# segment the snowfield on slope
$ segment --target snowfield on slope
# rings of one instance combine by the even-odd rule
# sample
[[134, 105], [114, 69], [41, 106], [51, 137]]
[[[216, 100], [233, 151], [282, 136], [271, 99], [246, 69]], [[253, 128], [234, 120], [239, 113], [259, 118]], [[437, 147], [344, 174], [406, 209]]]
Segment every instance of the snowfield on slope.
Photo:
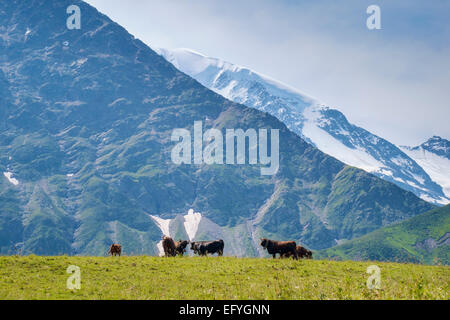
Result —
[[196, 212], [195, 213], [193, 209], [188, 210], [188, 214], [184, 216], [184, 220], [185, 220], [184, 224], [185, 230], [189, 238], [189, 241], [193, 241], [195, 238], [196, 234], [198, 230], [198, 227], [202, 217], [200, 213]]
[[19, 181], [17, 179], [13, 178], [13, 173], [9, 172], [3, 172], [4, 176], [7, 178], [10, 183], [16, 186], [19, 185]]
[[[189, 241], [193, 241], [197, 233], [199, 224], [202, 218], [201, 213], [196, 212], [192, 209], [190, 209], [187, 214], [183, 216], [185, 222], [183, 223], [185, 231], [189, 238]], [[153, 215], [149, 215], [152, 220], [154, 221], [161, 231], [163, 236], [171, 237], [170, 232], [170, 224], [173, 219], [163, 219], [157, 216]], [[162, 244], [162, 239], [157, 243], [157, 247], [159, 251], [159, 255], [162, 256], [164, 255], [164, 252]]]
[[[170, 237], [170, 234], [169, 227], [171, 219], [163, 219], [159, 217], [153, 215], [149, 215], [155, 222], [156, 224], [160, 229], [163, 235], [163, 236], [167, 236]], [[164, 252], [162, 244], [162, 240], [160, 240], [157, 244], [157, 246], [159, 253], [160, 256], [164, 256]]]
[[410, 150], [406, 148], [402, 147], [402, 150], [418, 163], [429, 175], [432, 179], [434, 181], [441, 185], [446, 196], [446, 197], [450, 198], [450, 160], [423, 149], [421, 148], [418, 150]]

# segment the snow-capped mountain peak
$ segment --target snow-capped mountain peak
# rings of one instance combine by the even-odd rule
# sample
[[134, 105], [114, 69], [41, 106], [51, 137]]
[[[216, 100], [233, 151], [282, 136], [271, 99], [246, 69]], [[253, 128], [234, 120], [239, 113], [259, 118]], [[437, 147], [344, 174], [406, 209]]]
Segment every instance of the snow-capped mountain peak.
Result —
[[[262, 111], [267, 112], [285, 123], [289, 129], [322, 151], [349, 165], [360, 168], [414, 193], [425, 200], [438, 204], [445, 204], [450, 203], [450, 194], [443, 191], [447, 184], [440, 184], [447, 179], [432, 179], [430, 172], [402, 149], [384, 139], [348, 122], [345, 116], [339, 111], [320, 103], [318, 99], [313, 98], [290, 86], [247, 68], [218, 59], [209, 57], [189, 49], [156, 49], [156, 51], [177, 68], [195, 79], [208, 88], [231, 100]], [[448, 152], [448, 145], [434, 137], [421, 147], [426, 150], [432, 149], [438, 152]]]
[[[317, 100], [284, 83], [245, 67], [234, 64], [215, 58], [209, 57], [190, 49], [180, 48], [171, 50], [160, 48], [153, 48], [157, 53], [161, 55], [178, 69], [199, 81], [203, 84], [202, 81], [209, 82], [215, 92], [227, 92], [226, 88], [231, 89], [229, 94], [235, 93], [236, 98], [245, 96], [242, 92], [234, 92], [233, 89], [238, 80], [248, 82], [260, 82], [265, 84], [265, 86], [270, 87], [270, 92], [275, 93], [279, 96], [285, 98], [291, 98], [296, 95], [299, 99], [307, 101], [310, 104], [320, 104]], [[223, 82], [222, 76], [224, 76], [228, 73], [232, 73], [234, 81], [227, 83]]]
[[400, 148], [420, 165], [435, 182], [442, 186], [444, 192], [447, 198], [450, 198], [450, 141], [438, 136], [434, 136], [424, 143], [415, 147], [402, 146]]
[[450, 160], [450, 141], [445, 139], [438, 136], [434, 136], [421, 145], [416, 147], [412, 148], [412, 150], [417, 150], [421, 148], [437, 155], [446, 158]]

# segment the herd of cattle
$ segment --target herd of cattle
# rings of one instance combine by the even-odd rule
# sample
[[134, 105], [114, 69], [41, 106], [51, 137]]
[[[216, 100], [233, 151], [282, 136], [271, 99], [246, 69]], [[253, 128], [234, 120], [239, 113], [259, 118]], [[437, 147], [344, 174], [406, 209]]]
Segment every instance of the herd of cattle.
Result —
[[[217, 253], [219, 256], [223, 256], [224, 246], [224, 240], [206, 241], [198, 241], [192, 242], [185, 240], [174, 241], [173, 239], [167, 236], [163, 236], [162, 241], [162, 246], [166, 257], [174, 257], [178, 255], [182, 255], [186, 252], [186, 248], [190, 243], [191, 247], [189, 248], [195, 252], [193, 253], [201, 256], [205, 256], [208, 254], [213, 254]], [[295, 241], [276, 241], [263, 238], [260, 244], [274, 259], [278, 253], [282, 259], [291, 257], [295, 259], [302, 258], [312, 259], [312, 251], [309, 250], [299, 245], [297, 245]], [[107, 253], [112, 256], [121, 255], [122, 247], [120, 244], [112, 244]]]

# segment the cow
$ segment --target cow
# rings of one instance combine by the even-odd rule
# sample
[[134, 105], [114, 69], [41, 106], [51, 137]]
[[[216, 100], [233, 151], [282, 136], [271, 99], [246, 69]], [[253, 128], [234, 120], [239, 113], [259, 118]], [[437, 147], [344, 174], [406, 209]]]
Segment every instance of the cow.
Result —
[[190, 241], [182, 240], [177, 240], [179, 241], [175, 241], [175, 248], [176, 254], [178, 254], [182, 256], [186, 251], [186, 248], [189, 242]]
[[165, 257], [176, 256], [176, 248], [175, 243], [173, 239], [167, 236], [163, 236], [162, 240], [162, 244], [165, 255]]
[[[298, 245], [296, 247], [296, 251], [299, 258], [313, 259], [312, 258], [312, 251], [309, 250], [302, 246]], [[292, 254], [291, 253], [287, 253], [282, 255], [283, 258], [288, 258], [292, 256]]]
[[293, 259], [298, 259], [298, 256], [296, 250], [296, 242], [294, 241], [280, 241], [270, 240], [262, 237], [260, 245], [269, 252], [275, 259], [277, 253], [281, 255], [279, 256], [281, 257], [286, 254], [290, 254], [295, 258]]
[[107, 254], [111, 254], [111, 256], [121, 255], [122, 247], [120, 244], [111, 244], [111, 245], [107, 253]]
[[199, 250], [198, 249], [201, 242], [199, 241], [195, 242], [190, 242], [191, 246], [190, 249], [194, 251], [194, 254], [198, 254]]
[[201, 256], [205, 256], [209, 253], [211, 254], [218, 253], [219, 257], [223, 255], [224, 247], [224, 241], [220, 239], [221, 240], [209, 241], [203, 241], [191, 242], [191, 250], [193, 250], [195, 254], [199, 254]]
[[299, 254], [299, 251], [302, 255], [299, 257], [305, 257], [307, 259], [312, 259], [312, 253], [314, 253], [310, 250], [301, 246], [299, 246], [300, 248], [296, 247], [298, 248], [296, 249], [298, 254]]

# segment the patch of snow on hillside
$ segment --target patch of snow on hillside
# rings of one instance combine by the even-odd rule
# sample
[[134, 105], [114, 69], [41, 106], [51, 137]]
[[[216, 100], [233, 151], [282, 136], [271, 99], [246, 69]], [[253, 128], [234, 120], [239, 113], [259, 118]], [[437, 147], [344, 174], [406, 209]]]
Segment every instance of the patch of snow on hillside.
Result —
[[408, 160], [404, 158], [398, 156], [393, 158], [392, 157], [391, 161], [399, 166], [410, 166], [410, 164]]
[[162, 243], [162, 240], [161, 240], [157, 243], [157, 248], [159, 253], [159, 257], [160, 255], [161, 257], [165, 255]]
[[397, 177], [393, 177], [394, 180], [399, 182], [403, 184], [406, 184], [405, 180], [404, 180], [401, 178]]
[[422, 190], [426, 192], [428, 190], [419, 186], [415, 183], [413, 181], [407, 180], [406, 183], [415, 188], [418, 189]]
[[163, 234], [163, 235], [170, 236], [169, 227], [171, 219], [163, 219], [159, 217], [151, 215], [150, 216], [155, 222], [160, 229]]
[[382, 168], [377, 171], [377, 172], [383, 175], [393, 177], [393, 172], [389, 170]]
[[6, 178], [7, 178], [9, 182], [16, 186], [19, 185], [19, 181], [11, 176], [14, 175], [10, 172], [5, 172], [3, 173]]
[[412, 174], [415, 180], [419, 182], [420, 184], [424, 185], [425, 181], [424, 178], [415, 174]]
[[198, 227], [202, 217], [200, 213], [194, 213], [193, 209], [188, 210], [188, 214], [184, 216], [184, 220], [185, 220], [184, 224], [185, 230], [191, 242], [194, 239], [196, 234], [198, 230]]
[[442, 197], [439, 199], [432, 198], [430, 197], [426, 194], [422, 194], [421, 193], [420, 198], [428, 202], [436, 203], [438, 204], [445, 205], [449, 203], [448, 199], [446, 199]]
[[216, 92], [217, 93], [223, 96], [227, 97], [231, 97], [232, 94], [231, 93], [236, 85], [237, 85], [237, 81], [233, 80], [224, 88], [223, 89], [219, 89], [215, 90]]
[[[160, 229], [163, 234], [163, 235], [171, 237], [170, 236], [169, 227], [171, 219], [163, 219], [159, 217], [151, 215], [149, 215], [155, 222], [156, 224]], [[157, 244], [157, 246], [159, 253], [160, 256], [164, 256], [164, 250], [162, 244], [162, 240], [160, 240]]]

